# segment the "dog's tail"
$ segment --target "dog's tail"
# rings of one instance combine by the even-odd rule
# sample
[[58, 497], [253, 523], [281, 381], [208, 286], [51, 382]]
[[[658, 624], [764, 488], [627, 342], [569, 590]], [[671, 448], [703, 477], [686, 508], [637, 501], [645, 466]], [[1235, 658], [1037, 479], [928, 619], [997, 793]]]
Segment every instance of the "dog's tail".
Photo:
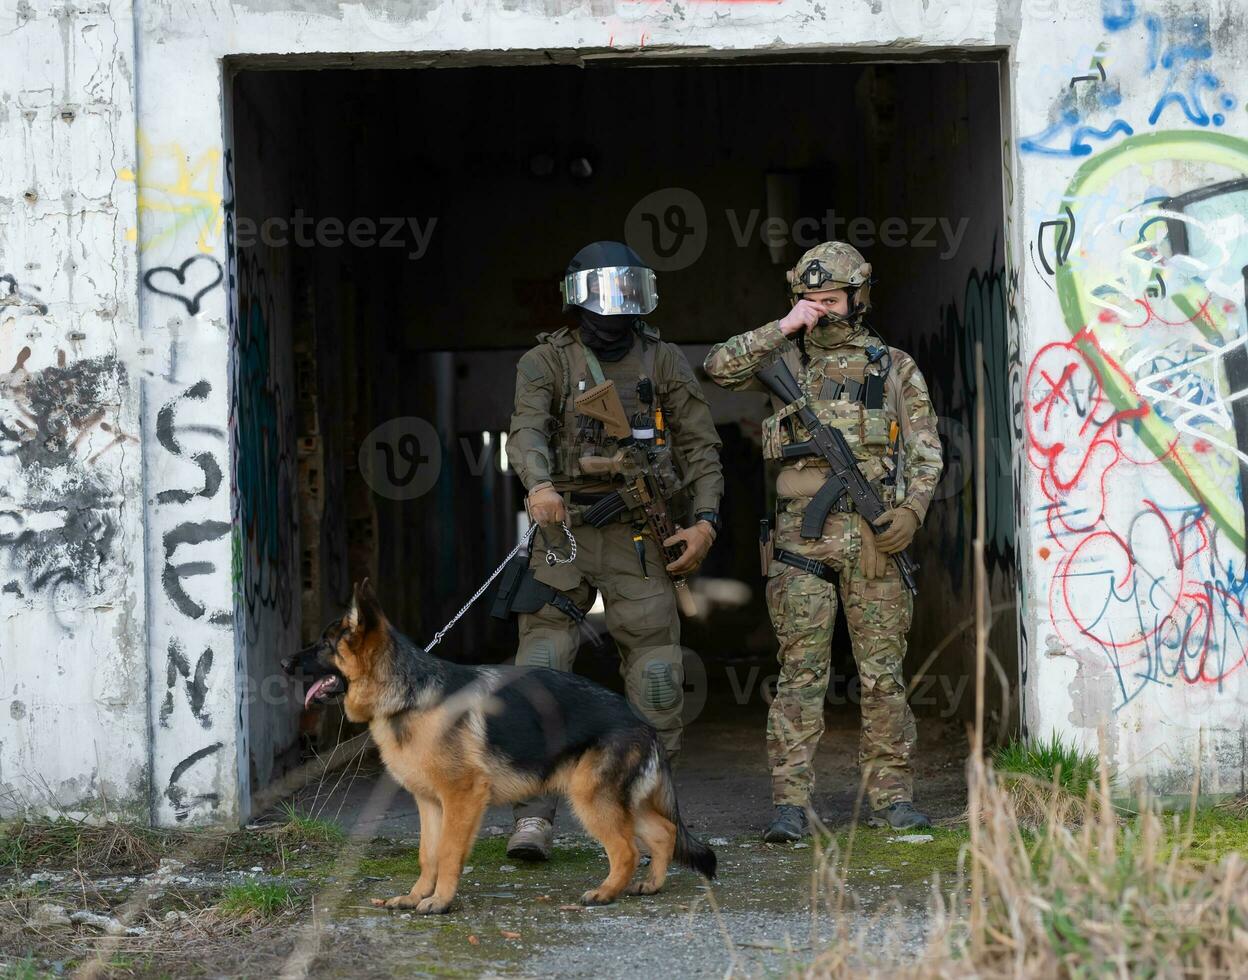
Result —
[[676, 861], [696, 871], [711, 880], [716, 876], [717, 856], [710, 847], [692, 835], [680, 816], [672, 773], [661, 746], [656, 746], [656, 759], [658, 766], [658, 782], [652, 794], [655, 809], [674, 824], [676, 828], [674, 855]]

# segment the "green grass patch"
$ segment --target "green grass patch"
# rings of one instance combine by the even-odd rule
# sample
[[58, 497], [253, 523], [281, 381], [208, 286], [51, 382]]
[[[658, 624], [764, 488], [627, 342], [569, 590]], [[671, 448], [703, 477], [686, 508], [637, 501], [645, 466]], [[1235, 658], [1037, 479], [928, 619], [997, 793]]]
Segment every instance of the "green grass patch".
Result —
[[1046, 783], [1055, 782], [1072, 797], [1084, 799], [1089, 785], [1096, 786], [1099, 780], [1099, 759], [1097, 754], [1084, 752], [1065, 742], [1055, 731], [1048, 741], [1035, 740], [1030, 742], [1015, 740], [994, 750], [992, 754], [993, 767], [998, 774], [1007, 778], [1011, 775], [1021, 775]]
[[1238, 852], [1248, 857], [1248, 817], [1235, 810], [1216, 807], [1197, 811], [1194, 822], [1190, 821], [1188, 813], [1171, 813], [1163, 815], [1167, 841], [1186, 843], [1186, 856], [1203, 863], [1215, 863], [1230, 852]]
[[285, 843], [291, 844], [332, 845], [342, 844], [346, 839], [346, 834], [338, 825], [330, 821], [299, 812], [292, 804], [286, 803], [282, 808], [287, 818], [287, 822], [281, 829], [280, 833]]
[[[847, 881], [852, 884], [862, 884], [875, 880], [885, 883], [917, 884], [929, 881], [934, 874], [939, 873], [943, 882], [951, 880], [956, 873], [959, 853], [963, 845], [969, 841], [969, 831], [964, 828], [947, 828], [938, 827], [911, 831], [859, 828], [854, 835], [847, 868]], [[932, 840], [920, 843], [906, 843], [891, 839], [911, 834], [931, 835]], [[842, 861], [850, 843], [848, 830], [835, 835]]]
[[0, 963], [0, 977], [4, 980], [41, 980], [45, 978], [57, 976], [53, 972], [40, 968], [34, 957], [29, 956], [21, 960], [7, 964]]
[[294, 888], [283, 883], [269, 882], [246, 882], [227, 887], [223, 892], [219, 907], [222, 914], [233, 917], [239, 917], [254, 913], [265, 917], [274, 915], [284, 911], [293, 910], [297, 904], [298, 895]]

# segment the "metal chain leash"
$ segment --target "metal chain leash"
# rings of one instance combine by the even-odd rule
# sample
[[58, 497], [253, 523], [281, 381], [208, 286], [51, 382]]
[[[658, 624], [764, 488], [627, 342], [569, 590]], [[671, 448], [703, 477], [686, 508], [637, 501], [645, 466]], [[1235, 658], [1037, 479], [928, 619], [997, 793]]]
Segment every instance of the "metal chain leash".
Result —
[[[524, 536], [495, 569], [484, 582], [443, 628], [436, 633], [431, 641], [423, 648], [427, 651], [436, 646], [501, 573], [506, 566], [531, 540], [539, 525], [533, 522], [529, 527]], [[577, 543], [568, 525], [561, 521], [561, 527], [567, 537], [570, 547], [569, 557], [565, 559], [558, 559], [551, 550], [547, 552], [546, 561], [550, 565], [571, 563], [577, 556]]]
[[560, 525], [568, 540], [570, 548], [569, 556], [565, 559], [558, 559], [552, 550], [548, 550], [545, 557], [546, 561], [549, 566], [568, 564], [574, 561], [577, 555], [577, 542], [569, 527], [564, 521]]

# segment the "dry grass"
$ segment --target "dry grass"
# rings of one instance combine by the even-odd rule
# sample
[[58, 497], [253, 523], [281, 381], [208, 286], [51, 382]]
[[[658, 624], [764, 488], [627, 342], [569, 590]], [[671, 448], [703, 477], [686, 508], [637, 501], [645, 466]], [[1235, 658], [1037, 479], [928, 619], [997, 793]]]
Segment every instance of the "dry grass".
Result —
[[[1010, 797], [1013, 813], [1021, 828], [1041, 833], [1048, 825], [1055, 823], [1071, 828], [1079, 827], [1090, 819], [1096, 819], [1102, 810], [1102, 801], [1099, 793], [1085, 791], [1082, 795], [1076, 794], [1056, 780], [1048, 780], [1031, 775], [1013, 772], [998, 772], [994, 770], [996, 786]], [[1111, 813], [1115, 811], [1112, 804], [1108, 804]], [[969, 811], [966, 816], [969, 821]]]
[[126, 824], [94, 825], [79, 821], [61, 820], [55, 822], [21, 821], [0, 824], [0, 872], [26, 870], [46, 866], [71, 867], [85, 874], [114, 873], [141, 870], [157, 865], [161, 856], [182, 843], [185, 835], [174, 832], [164, 832]]
[[[879, 940], [881, 935], [898, 934], [883, 915], [868, 921], [854, 915], [844, 881], [845, 856], [832, 849], [821, 857], [830, 909], [836, 914], [837, 935], [803, 975], [831, 977], [866, 976], [987, 978], [1118, 976], [1125, 977], [1248, 977], [1248, 865], [1239, 850], [1206, 861], [1193, 849], [1189, 818], [1163, 814], [1145, 805], [1127, 822], [1116, 816], [1102, 785], [1081, 826], [1067, 826], [1060, 797], [1053, 797], [1041, 830], [1034, 833], [1018, 818], [1015, 794], [986, 766], [972, 767], [971, 778], [981, 780], [981, 829], [963, 851], [959, 874], [947, 889], [934, 882], [926, 938], [907, 951]], [[979, 901], [972, 900], [977, 876]]]

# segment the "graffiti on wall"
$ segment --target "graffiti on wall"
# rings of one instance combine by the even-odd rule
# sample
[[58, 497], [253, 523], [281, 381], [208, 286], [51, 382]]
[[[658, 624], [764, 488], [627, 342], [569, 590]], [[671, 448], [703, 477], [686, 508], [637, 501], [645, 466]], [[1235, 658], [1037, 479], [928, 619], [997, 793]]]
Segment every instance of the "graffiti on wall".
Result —
[[[117, 416], [127, 376], [126, 368], [112, 355], [73, 360], [62, 350], [56, 350], [49, 365], [33, 369], [29, 366], [36, 355], [28, 345], [6, 355], [13, 357], [7, 370], [0, 372], [0, 458], [17, 466], [0, 493], [0, 587], [8, 594], [32, 599], [39, 594], [50, 600], [53, 610], [70, 609], [84, 598], [101, 595], [109, 585], [106, 572], [117, 543], [119, 522], [116, 480], [97, 465], [104, 456], [137, 439], [123, 431]], [[41, 312], [9, 277], [1, 277], [9, 287], [8, 297], [30, 312]], [[67, 630], [72, 624], [58, 615], [58, 620]]]
[[[1048, 610], [1058, 643], [1075, 657], [1096, 658], [1112, 669], [1118, 709], [1159, 686], [1189, 685], [1221, 690], [1247, 659], [1244, 489], [1248, 455], [1245, 278], [1248, 273], [1248, 180], [1223, 174], [1248, 175], [1248, 142], [1224, 134], [1189, 130], [1140, 134], [1096, 155], [1081, 167], [1063, 194], [1064, 212], [1037, 227], [1035, 252], [1059, 301], [1068, 338], [1041, 346], [1028, 367], [1024, 390], [1027, 456], [1041, 500], [1032, 518], [1038, 559], [1048, 581]], [[1139, 200], [1123, 200], [1129, 186]]]
[[[149, 525], [153, 546], [154, 589], [166, 602], [160, 629], [152, 631], [152, 675], [164, 691], [154, 693], [159, 710], [153, 721], [158, 730], [186, 733], [185, 723], [203, 730], [205, 738], [188, 748], [177, 735], [169, 741], [169, 759], [159, 761], [158, 789], [177, 822], [209, 814], [221, 804], [222, 794], [215, 789], [224, 742], [213, 734], [214, 717], [210, 702], [214, 670], [221, 671], [216, 647], [234, 621], [229, 595], [218, 587], [226, 568], [230, 527], [225, 490], [225, 427], [205, 423], [224, 393], [221, 373], [194, 368], [189, 375], [179, 362], [180, 343], [176, 333], [170, 340], [168, 369], [151, 377], [149, 398], [155, 407], [153, 469], [164, 482], [153, 488]], [[219, 149], [191, 152], [178, 143], [157, 144], [139, 134], [137, 171], [120, 173], [120, 178], [137, 182], [138, 226], [128, 234], [146, 260], [141, 282], [150, 311], [174, 310], [207, 324], [211, 308], [222, 297], [226, 271], [217, 256], [224, 220]]]
[[248, 641], [253, 642], [258, 638], [260, 619], [265, 610], [276, 611], [284, 627], [291, 623], [294, 594], [289, 555], [295, 540], [298, 519], [294, 504], [295, 464], [287, 436], [294, 431], [293, 404], [276, 376], [270, 329], [274, 321], [274, 303], [266, 274], [254, 252], [248, 251], [239, 259], [238, 308], [234, 338], [234, 404], [231, 433], [237, 472], [233, 508], [238, 537], [235, 542], [235, 584], [241, 595]]
[[[940, 330], [917, 345], [916, 352], [921, 363], [937, 366], [926, 374], [934, 397], [939, 399], [947, 463], [939, 498], [956, 495], [956, 524], [940, 543], [956, 589], [961, 587], [967, 568], [965, 548], [973, 536], [974, 515], [973, 473], [977, 350], [981, 351], [985, 366], [985, 388], [987, 472], [986, 557], [990, 568], [1012, 569], [1015, 536], [1011, 481], [1011, 429], [1007, 329], [1009, 304], [1008, 275], [995, 241], [985, 269], [971, 268], [959, 293], [940, 309]], [[954, 363], [947, 357], [949, 351], [962, 351], [961, 361]]]
[[[174, 394], [156, 410], [155, 439], [161, 451], [181, 465], [175, 471], [186, 474], [185, 479], [158, 490], [153, 498], [160, 513], [160, 589], [179, 628], [167, 641], [163, 693], [158, 720], [161, 728], [170, 729], [176, 713], [188, 709], [196, 724], [209, 731], [213, 723], [207, 704], [214, 658], [212, 639], [195, 641], [199, 650], [193, 661], [185, 651], [181, 634], [203, 636], [192, 628], [199, 624], [228, 627], [232, 622], [232, 610], [208, 597], [216, 593], [210, 587], [204, 595], [202, 583], [212, 583], [219, 572], [216, 550], [205, 547], [228, 538], [230, 523], [212, 518], [207, 510], [222, 492], [223, 476], [222, 463], [225, 435], [221, 427], [204, 424], [200, 419], [213, 392], [213, 385], [204, 378], [185, 385], [174, 386]], [[222, 746], [217, 742], [195, 750], [174, 764], [162, 792], [179, 822], [189, 819], [199, 808], [214, 808], [220, 800], [219, 792], [192, 792], [183, 785], [191, 768], [214, 755]]]
[[223, 271], [217, 259], [209, 255], [193, 255], [176, 267], [159, 266], [149, 269], [143, 276], [144, 283], [151, 292], [178, 301], [185, 309], [189, 315], [199, 314], [201, 300], [223, 282]]
[[24, 286], [18, 282], [12, 274], [0, 274], [0, 308], [5, 307], [15, 308], [17, 313], [32, 313], [40, 315], [46, 315], [48, 311], [46, 305], [38, 298], [39, 288]]
[[137, 189], [138, 227], [128, 230], [129, 237], [138, 243], [140, 251], [176, 249], [186, 240], [193, 239], [196, 254], [213, 252], [219, 244], [224, 220], [221, 190], [221, 151], [215, 148], [193, 153], [177, 143], [154, 144], [141, 133], [137, 137], [138, 161], [136, 171], [124, 170], [119, 172], [120, 179], [135, 182]]
[[[1050, 107], [1048, 126], [1019, 140], [1022, 153], [1064, 157], [1086, 157], [1121, 138], [1182, 124], [1222, 128], [1238, 98], [1212, 70], [1213, 39], [1207, 14], [1178, 9], [1161, 13], [1149, 10], [1134, 0], [1102, 0], [1102, 22], [1107, 37], [1089, 54], [1085, 70], [1070, 76]], [[1124, 109], [1125, 87], [1146, 93], [1136, 116]], [[1115, 65], [1134, 65], [1135, 69], [1115, 71]]]

